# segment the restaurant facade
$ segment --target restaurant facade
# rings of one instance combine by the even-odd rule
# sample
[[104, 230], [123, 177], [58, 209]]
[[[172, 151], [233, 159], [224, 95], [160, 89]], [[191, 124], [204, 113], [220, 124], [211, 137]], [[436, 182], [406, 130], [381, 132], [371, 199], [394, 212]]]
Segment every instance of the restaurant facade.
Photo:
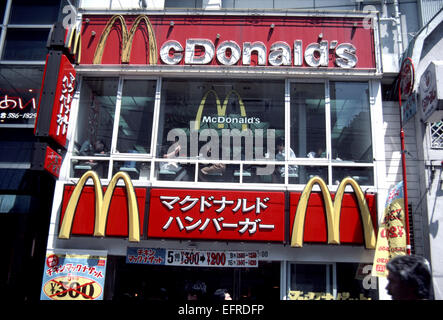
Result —
[[[298, 12], [289, 10], [284, 14], [273, 12], [257, 15], [233, 11], [151, 12], [85, 12], [65, 36], [64, 44], [71, 49], [48, 58], [39, 110], [45, 109], [44, 101], [51, 101], [51, 113], [37, 118], [36, 132], [48, 125], [48, 136], [66, 150], [55, 185], [41, 299], [106, 300], [145, 299], [185, 299], [194, 293], [208, 300], [217, 288], [227, 288], [234, 300], [272, 299], [379, 299], [378, 280], [371, 276], [378, 227], [388, 191], [383, 180], [385, 174], [382, 97], [382, 70], [377, 17], [357, 12]], [[57, 86], [52, 96], [44, 90], [49, 82]], [[55, 66], [59, 71], [54, 78], [48, 70]]]

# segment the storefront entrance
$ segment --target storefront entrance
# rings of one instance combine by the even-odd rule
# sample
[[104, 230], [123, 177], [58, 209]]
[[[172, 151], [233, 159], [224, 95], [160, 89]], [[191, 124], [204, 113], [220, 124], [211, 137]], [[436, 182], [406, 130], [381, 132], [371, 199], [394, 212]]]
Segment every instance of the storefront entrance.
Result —
[[143, 265], [134, 265], [126, 264], [123, 258], [117, 260], [115, 265], [114, 294], [111, 300], [186, 300], [190, 298], [189, 293], [196, 294], [198, 299], [211, 302], [214, 291], [220, 288], [227, 289], [234, 300], [280, 300], [280, 262], [260, 262], [258, 268], [232, 268], [198, 267], [155, 266]]

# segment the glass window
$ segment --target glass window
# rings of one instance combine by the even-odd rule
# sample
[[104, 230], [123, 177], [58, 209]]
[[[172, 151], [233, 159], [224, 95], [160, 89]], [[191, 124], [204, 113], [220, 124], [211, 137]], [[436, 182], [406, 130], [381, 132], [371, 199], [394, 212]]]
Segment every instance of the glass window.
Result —
[[295, 299], [306, 298], [313, 301], [316, 298], [320, 298], [325, 299], [327, 294], [332, 298], [332, 265], [328, 264], [290, 264], [290, 278], [289, 293], [288, 295], [289, 299]]
[[344, 263], [336, 263], [337, 283], [337, 295], [336, 299], [350, 299], [365, 300], [369, 299], [376, 300], [378, 299], [377, 288], [377, 278], [371, 276], [372, 264]]
[[138, 161], [128, 160], [126, 161], [114, 161], [113, 166], [113, 175], [120, 171], [125, 172], [131, 177], [131, 179], [149, 180], [150, 170], [150, 162], [144, 162]]
[[109, 155], [109, 151], [111, 146], [115, 113], [118, 78], [83, 78], [81, 86], [81, 91], [76, 129], [73, 155], [89, 158], [73, 159], [71, 169], [72, 169], [71, 176], [75, 177], [79, 177], [88, 170], [93, 170], [97, 172], [100, 177], [106, 178], [108, 175], [109, 161], [100, 159]]
[[0, 0], [0, 24], [2, 24], [4, 20], [5, 9], [6, 3], [8, 1], [4, 0]]
[[202, 8], [202, 0], [165, 0], [165, 4], [164, 7], [167, 8]]
[[291, 148], [297, 157], [306, 158], [326, 158], [326, 129], [325, 106], [325, 87], [324, 83], [291, 83], [291, 92]]
[[24, 67], [3, 65], [0, 69], [0, 125], [22, 124], [27, 125], [33, 125], [35, 121], [42, 78], [43, 76], [43, 66], [39, 67]]
[[332, 159], [339, 161], [373, 162], [371, 125], [371, 120], [369, 100], [369, 88], [367, 82], [330, 82], [330, 88], [331, 110], [331, 131]]
[[8, 28], [6, 36], [3, 58], [5, 60], [40, 60], [44, 61], [48, 52], [46, 45], [49, 33], [49, 29], [26, 29], [16, 28], [18, 29]]
[[162, 102], [160, 114], [157, 157], [187, 157], [214, 160], [235, 160], [274, 159], [276, 139], [284, 137], [284, 81], [240, 81], [194, 80], [190, 81], [182, 80], [164, 80], [162, 86]]
[[82, 82], [76, 130], [75, 143], [77, 155], [84, 156], [98, 154], [108, 153], [111, 145], [115, 113], [116, 99], [118, 84], [118, 78], [94, 78], [83, 78]]
[[52, 24], [57, 21], [61, 0], [13, 0], [12, 3], [9, 24]]
[[121, 153], [150, 153], [153, 115], [156, 89], [156, 80], [124, 80], [121, 104], [121, 109], [119, 121], [119, 129], [117, 143], [117, 150]]

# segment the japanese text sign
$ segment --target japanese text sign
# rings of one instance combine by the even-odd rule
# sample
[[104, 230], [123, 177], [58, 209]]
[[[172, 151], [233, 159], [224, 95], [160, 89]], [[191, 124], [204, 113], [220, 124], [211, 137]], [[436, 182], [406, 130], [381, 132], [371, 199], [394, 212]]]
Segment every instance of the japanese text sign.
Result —
[[107, 254], [103, 251], [90, 251], [83, 253], [65, 250], [67, 251], [61, 252], [48, 251], [46, 256], [43, 279], [42, 283], [41, 300], [69, 300], [78, 301], [103, 300], [104, 283], [106, 272]]
[[62, 55], [58, 77], [56, 90], [52, 114], [49, 136], [51, 137], [62, 146], [66, 145], [67, 132], [69, 121], [69, 117], [71, 109], [71, 104], [74, 92], [76, 72], [73, 66], [67, 58], [66, 56]]
[[372, 271], [372, 276], [386, 277], [388, 273], [386, 267], [387, 262], [392, 258], [398, 255], [405, 255], [407, 247], [406, 239], [405, 218], [403, 186], [403, 182], [401, 182], [389, 190], [388, 198], [385, 207], [383, 219], [380, 224], [375, 255], [374, 258], [374, 265]]
[[285, 223], [284, 202], [284, 192], [259, 192], [237, 191], [201, 190], [169, 189], [152, 189], [151, 193], [150, 210], [148, 225], [148, 237], [171, 238], [229, 240], [256, 241], [284, 241]]
[[154, 248], [146, 248], [128, 247], [126, 261], [129, 264], [165, 265], [178, 266], [212, 267], [258, 267], [258, 251], [249, 251], [245, 252], [241, 251], [211, 251], [170, 249]]

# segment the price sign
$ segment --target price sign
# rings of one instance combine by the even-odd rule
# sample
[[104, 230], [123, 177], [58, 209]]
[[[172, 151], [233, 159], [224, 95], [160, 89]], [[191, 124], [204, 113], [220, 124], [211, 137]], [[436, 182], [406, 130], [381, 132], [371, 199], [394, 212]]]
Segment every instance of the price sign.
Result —
[[50, 280], [46, 282], [43, 286], [43, 291], [47, 296], [53, 300], [94, 300], [101, 296], [103, 289], [101, 284], [93, 279], [88, 278], [84, 277], [70, 276], [62, 276]]
[[101, 252], [93, 251], [83, 252], [66, 250], [62, 252], [56, 252], [52, 251], [47, 253], [45, 265], [40, 300], [70, 300], [79, 301], [102, 300], [107, 258], [106, 252], [100, 251]]
[[151, 264], [160, 265], [183, 266], [208, 267], [238, 267], [242, 268], [251, 267], [258, 267], [258, 257], [259, 255], [257, 251], [214, 251], [192, 250], [166, 249], [128, 248], [128, 252], [126, 262], [133, 264]]

